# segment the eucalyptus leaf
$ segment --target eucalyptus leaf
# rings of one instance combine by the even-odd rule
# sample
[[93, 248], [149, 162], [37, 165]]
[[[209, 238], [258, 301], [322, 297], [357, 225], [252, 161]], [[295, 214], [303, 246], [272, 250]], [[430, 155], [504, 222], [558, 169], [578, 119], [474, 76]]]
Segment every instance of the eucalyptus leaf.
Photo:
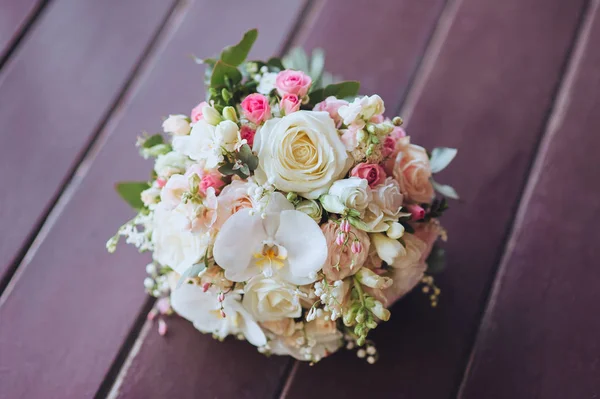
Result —
[[133, 208], [137, 210], [144, 208], [144, 205], [141, 199], [141, 193], [151, 186], [146, 182], [120, 182], [115, 185], [115, 188], [118, 194]]
[[431, 178], [431, 182], [435, 190], [441, 194], [449, 198], [458, 200], [459, 199], [459, 195], [458, 194], [454, 188], [448, 185], [444, 185], [436, 182], [432, 179]]
[[338, 83], [331, 84], [322, 89], [318, 89], [310, 93], [310, 103], [315, 104], [322, 101], [326, 98], [330, 96], [334, 96], [338, 98], [343, 98], [356, 96], [358, 94], [360, 87], [360, 83], [357, 81], [346, 81]]
[[432, 173], [437, 173], [441, 171], [447, 167], [457, 154], [457, 149], [444, 147], [437, 147], [432, 150], [430, 161], [430, 165]]
[[242, 79], [242, 75], [240, 71], [236, 67], [219, 60], [215, 64], [211, 74], [210, 85], [214, 88], [226, 85], [226, 77], [231, 80], [231, 84], [238, 84]]
[[226, 47], [221, 53], [220, 59], [224, 62], [228, 64], [233, 66], [237, 66], [243, 63], [247, 57], [258, 35], [257, 29], [253, 29], [246, 32], [241, 40], [238, 44]]
[[147, 137], [144, 141], [142, 148], [150, 148], [156, 145], [163, 144], [164, 142], [164, 137], [160, 134], [154, 134], [154, 135]]
[[178, 288], [189, 278], [194, 278], [198, 276], [206, 267], [205, 263], [197, 263], [188, 268], [185, 272], [183, 272], [179, 279], [177, 283], [176, 288]]
[[247, 165], [250, 170], [255, 170], [258, 166], [259, 159], [252, 151], [248, 145], [244, 144], [240, 149], [238, 153], [238, 157], [243, 163]]

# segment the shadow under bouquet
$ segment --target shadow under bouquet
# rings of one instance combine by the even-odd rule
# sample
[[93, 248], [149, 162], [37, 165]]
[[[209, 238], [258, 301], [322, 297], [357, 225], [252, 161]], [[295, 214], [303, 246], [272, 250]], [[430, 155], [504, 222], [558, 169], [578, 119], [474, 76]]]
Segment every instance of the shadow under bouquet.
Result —
[[[162, 124], [164, 134], [140, 137], [137, 144], [143, 157], [156, 159], [150, 181], [118, 183], [117, 190], [138, 212], [106, 245], [113, 252], [121, 236], [142, 251], [152, 251], [153, 262], [146, 266], [145, 290], [159, 299], [149, 318], [174, 312], [193, 323], [194, 327], [221, 340], [230, 335], [246, 340], [264, 353], [290, 356], [315, 363], [345, 346], [373, 364], [379, 355], [367, 334], [390, 317], [389, 306], [421, 282], [434, 307], [440, 292], [431, 275], [443, 266], [444, 251], [434, 244], [447, 236], [438, 219], [447, 208], [446, 197], [457, 198], [452, 187], [436, 183], [431, 176], [449, 165], [457, 150], [446, 148], [427, 150], [411, 142], [399, 117], [386, 118], [384, 102], [378, 95], [359, 96], [359, 82], [349, 81], [335, 83], [335, 78], [323, 71], [324, 57], [318, 49], [309, 60], [300, 49], [281, 60], [245, 61], [258, 32], [251, 29], [238, 44], [224, 49], [218, 59], [205, 59], [207, 98], [186, 114], [169, 115]], [[159, 333], [166, 333], [165, 319], [159, 316]]]

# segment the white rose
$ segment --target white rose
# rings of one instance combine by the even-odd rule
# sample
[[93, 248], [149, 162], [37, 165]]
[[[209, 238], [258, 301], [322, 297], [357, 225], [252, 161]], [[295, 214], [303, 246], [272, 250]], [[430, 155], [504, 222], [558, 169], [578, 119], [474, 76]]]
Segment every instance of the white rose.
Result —
[[322, 211], [321, 207], [317, 201], [313, 200], [306, 199], [299, 202], [296, 206], [296, 210], [305, 213], [318, 223], [321, 221], [322, 215]]
[[154, 245], [154, 251], [153, 256], [154, 260], [164, 266], [168, 266], [180, 274], [184, 273], [191, 266], [199, 262], [204, 255], [210, 242], [210, 234], [193, 233], [182, 228], [189, 223], [185, 216], [180, 212], [168, 210], [163, 204], [159, 204], [154, 212], [153, 225], [152, 241]]
[[333, 182], [343, 176], [351, 165], [344, 145], [340, 139], [333, 121], [327, 112], [303, 111], [298, 111], [281, 118], [275, 118], [268, 121], [257, 131], [254, 141], [254, 150], [258, 152], [259, 165], [255, 173], [258, 183], [263, 184], [270, 180], [276, 188], [285, 192], [295, 192], [306, 198], [315, 199], [326, 192]]
[[172, 134], [176, 136], [184, 136], [190, 134], [190, 122], [187, 116], [179, 114], [180, 115], [171, 115], [163, 122], [162, 127], [164, 132]]
[[239, 135], [239, 128], [234, 122], [227, 120], [221, 122], [216, 126], [211, 125], [203, 119], [195, 123], [189, 136], [177, 137], [173, 138], [173, 149], [179, 153], [189, 156], [193, 160], [197, 161], [206, 160], [205, 168], [210, 169], [215, 168], [224, 158], [221, 148], [225, 148], [228, 151], [233, 151], [238, 141]]
[[172, 175], [177, 174], [183, 174], [190, 162], [186, 155], [173, 151], [166, 154], [160, 155], [156, 158], [154, 169], [156, 173], [160, 178], [167, 179]]
[[243, 305], [254, 317], [258, 322], [269, 321], [273, 321], [285, 318], [296, 318], [301, 316], [302, 310], [297, 288], [290, 284], [275, 278], [267, 278], [260, 276], [256, 276], [247, 283], [244, 288], [244, 292]]
[[354, 209], [362, 213], [373, 199], [367, 180], [356, 177], [350, 177], [350, 178], [339, 180], [333, 183], [333, 184], [329, 190], [329, 195], [337, 196], [340, 200], [347, 208]]

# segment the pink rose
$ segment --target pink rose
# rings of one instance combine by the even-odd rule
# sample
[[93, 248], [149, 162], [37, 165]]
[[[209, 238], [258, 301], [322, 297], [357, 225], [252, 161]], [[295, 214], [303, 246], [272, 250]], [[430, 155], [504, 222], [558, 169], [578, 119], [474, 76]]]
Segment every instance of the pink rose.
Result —
[[275, 86], [280, 96], [287, 94], [294, 94], [301, 98], [307, 94], [313, 80], [307, 75], [300, 71], [290, 70], [285, 70], [280, 72], [279, 72], [276, 78]]
[[411, 218], [413, 221], [417, 221], [423, 219], [425, 216], [425, 210], [419, 205], [413, 204], [409, 204], [411, 205], [407, 205], [407, 209], [411, 214]]
[[284, 115], [300, 110], [301, 102], [297, 95], [287, 93], [283, 95], [280, 104], [280, 108], [283, 112]]
[[204, 106], [208, 106], [208, 104], [205, 100], [193, 108], [191, 112], [191, 119], [192, 123], [198, 122], [199, 120], [203, 119], [202, 109]]
[[431, 173], [429, 158], [424, 148], [416, 145], [410, 144], [410, 137], [403, 137], [398, 140], [396, 144], [397, 155], [393, 158], [389, 159], [385, 164], [386, 172], [391, 173], [398, 182], [406, 201], [414, 203], [430, 203], [434, 195], [434, 190], [430, 181]]
[[271, 112], [269, 104], [268, 98], [263, 95], [258, 93], [254, 93], [249, 95], [242, 101], [241, 106], [245, 117], [251, 122], [258, 124], [260, 124], [271, 117], [270, 111]]
[[222, 180], [222, 175], [217, 171], [210, 171], [202, 176], [199, 189], [202, 194], [206, 195], [208, 188], [210, 187], [214, 188], [215, 192], [217, 195], [220, 193], [221, 189], [226, 183]]
[[370, 187], [372, 188], [384, 182], [386, 178], [385, 172], [381, 166], [376, 164], [360, 163], [353, 168], [350, 174], [352, 176], [367, 180]]
[[[348, 239], [346, 245], [340, 246], [335, 242], [340, 232], [339, 226], [332, 220], [321, 226], [326, 239], [328, 248], [328, 256], [322, 270], [328, 280], [333, 281], [340, 280], [348, 276], [355, 274], [365, 262], [369, 254], [370, 244], [369, 236], [363, 231], [350, 227], [350, 231], [347, 235]], [[356, 254], [352, 252], [352, 244], [356, 239], [361, 245], [361, 251]]]
[[339, 107], [348, 105], [348, 101], [338, 99], [334, 96], [329, 96], [323, 101], [316, 104], [313, 110], [316, 111], [321, 111], [328, 112], [330, 116], [334, 121], [337, 128], [341, 127], [342, 119], [338, 113]]
[[249, 126], [245, 125], [243, 125], [240, 130], [240, 135], [241, 139], [245, 139], [247, 143], [251, 148], [253, 147], [254, 139], [256, 131]]

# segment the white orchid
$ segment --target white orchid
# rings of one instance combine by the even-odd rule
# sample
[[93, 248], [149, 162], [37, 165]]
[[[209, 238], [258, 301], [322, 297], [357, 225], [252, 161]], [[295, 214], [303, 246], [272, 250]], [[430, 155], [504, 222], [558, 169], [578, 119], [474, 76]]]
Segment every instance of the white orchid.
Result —
[[320, 270], [327, 257], [327, 245], [326, 240], [318, 224], [310, 217], [302, 212], [294, 210], [294, 206], [280, 193], [272, 193], [269, 199], [269, 204], [263, 213], [255, 212], [250, 209], [242, 209], [229, 218], [224, 224], [217, 236], [213, 251], [214, 258], [217, 264], [224, 269], [226, 278], [236, 282], [242, 282], [262, 273], [266, 277], [277, 275], [283, 280], [295, 285], [309, 284], [316, 280], [316, 272]]
[[171, 294], [171, 306], [179, 315], [192, 322], [195, 328], [204, 333], [211, 333], [222, 339], [231, 334], [243, 334], [250, 343], [256, 346], [264, 346], [267, 342], [264, 332], [250, 314], [245, 310], [240, 301], [241, 295], [235, 291], [224, 295], [223, 303], [218, 301], [219, 294], [214, 287], [205, 292], [200, 286], [185, 284], [173, 290]]

